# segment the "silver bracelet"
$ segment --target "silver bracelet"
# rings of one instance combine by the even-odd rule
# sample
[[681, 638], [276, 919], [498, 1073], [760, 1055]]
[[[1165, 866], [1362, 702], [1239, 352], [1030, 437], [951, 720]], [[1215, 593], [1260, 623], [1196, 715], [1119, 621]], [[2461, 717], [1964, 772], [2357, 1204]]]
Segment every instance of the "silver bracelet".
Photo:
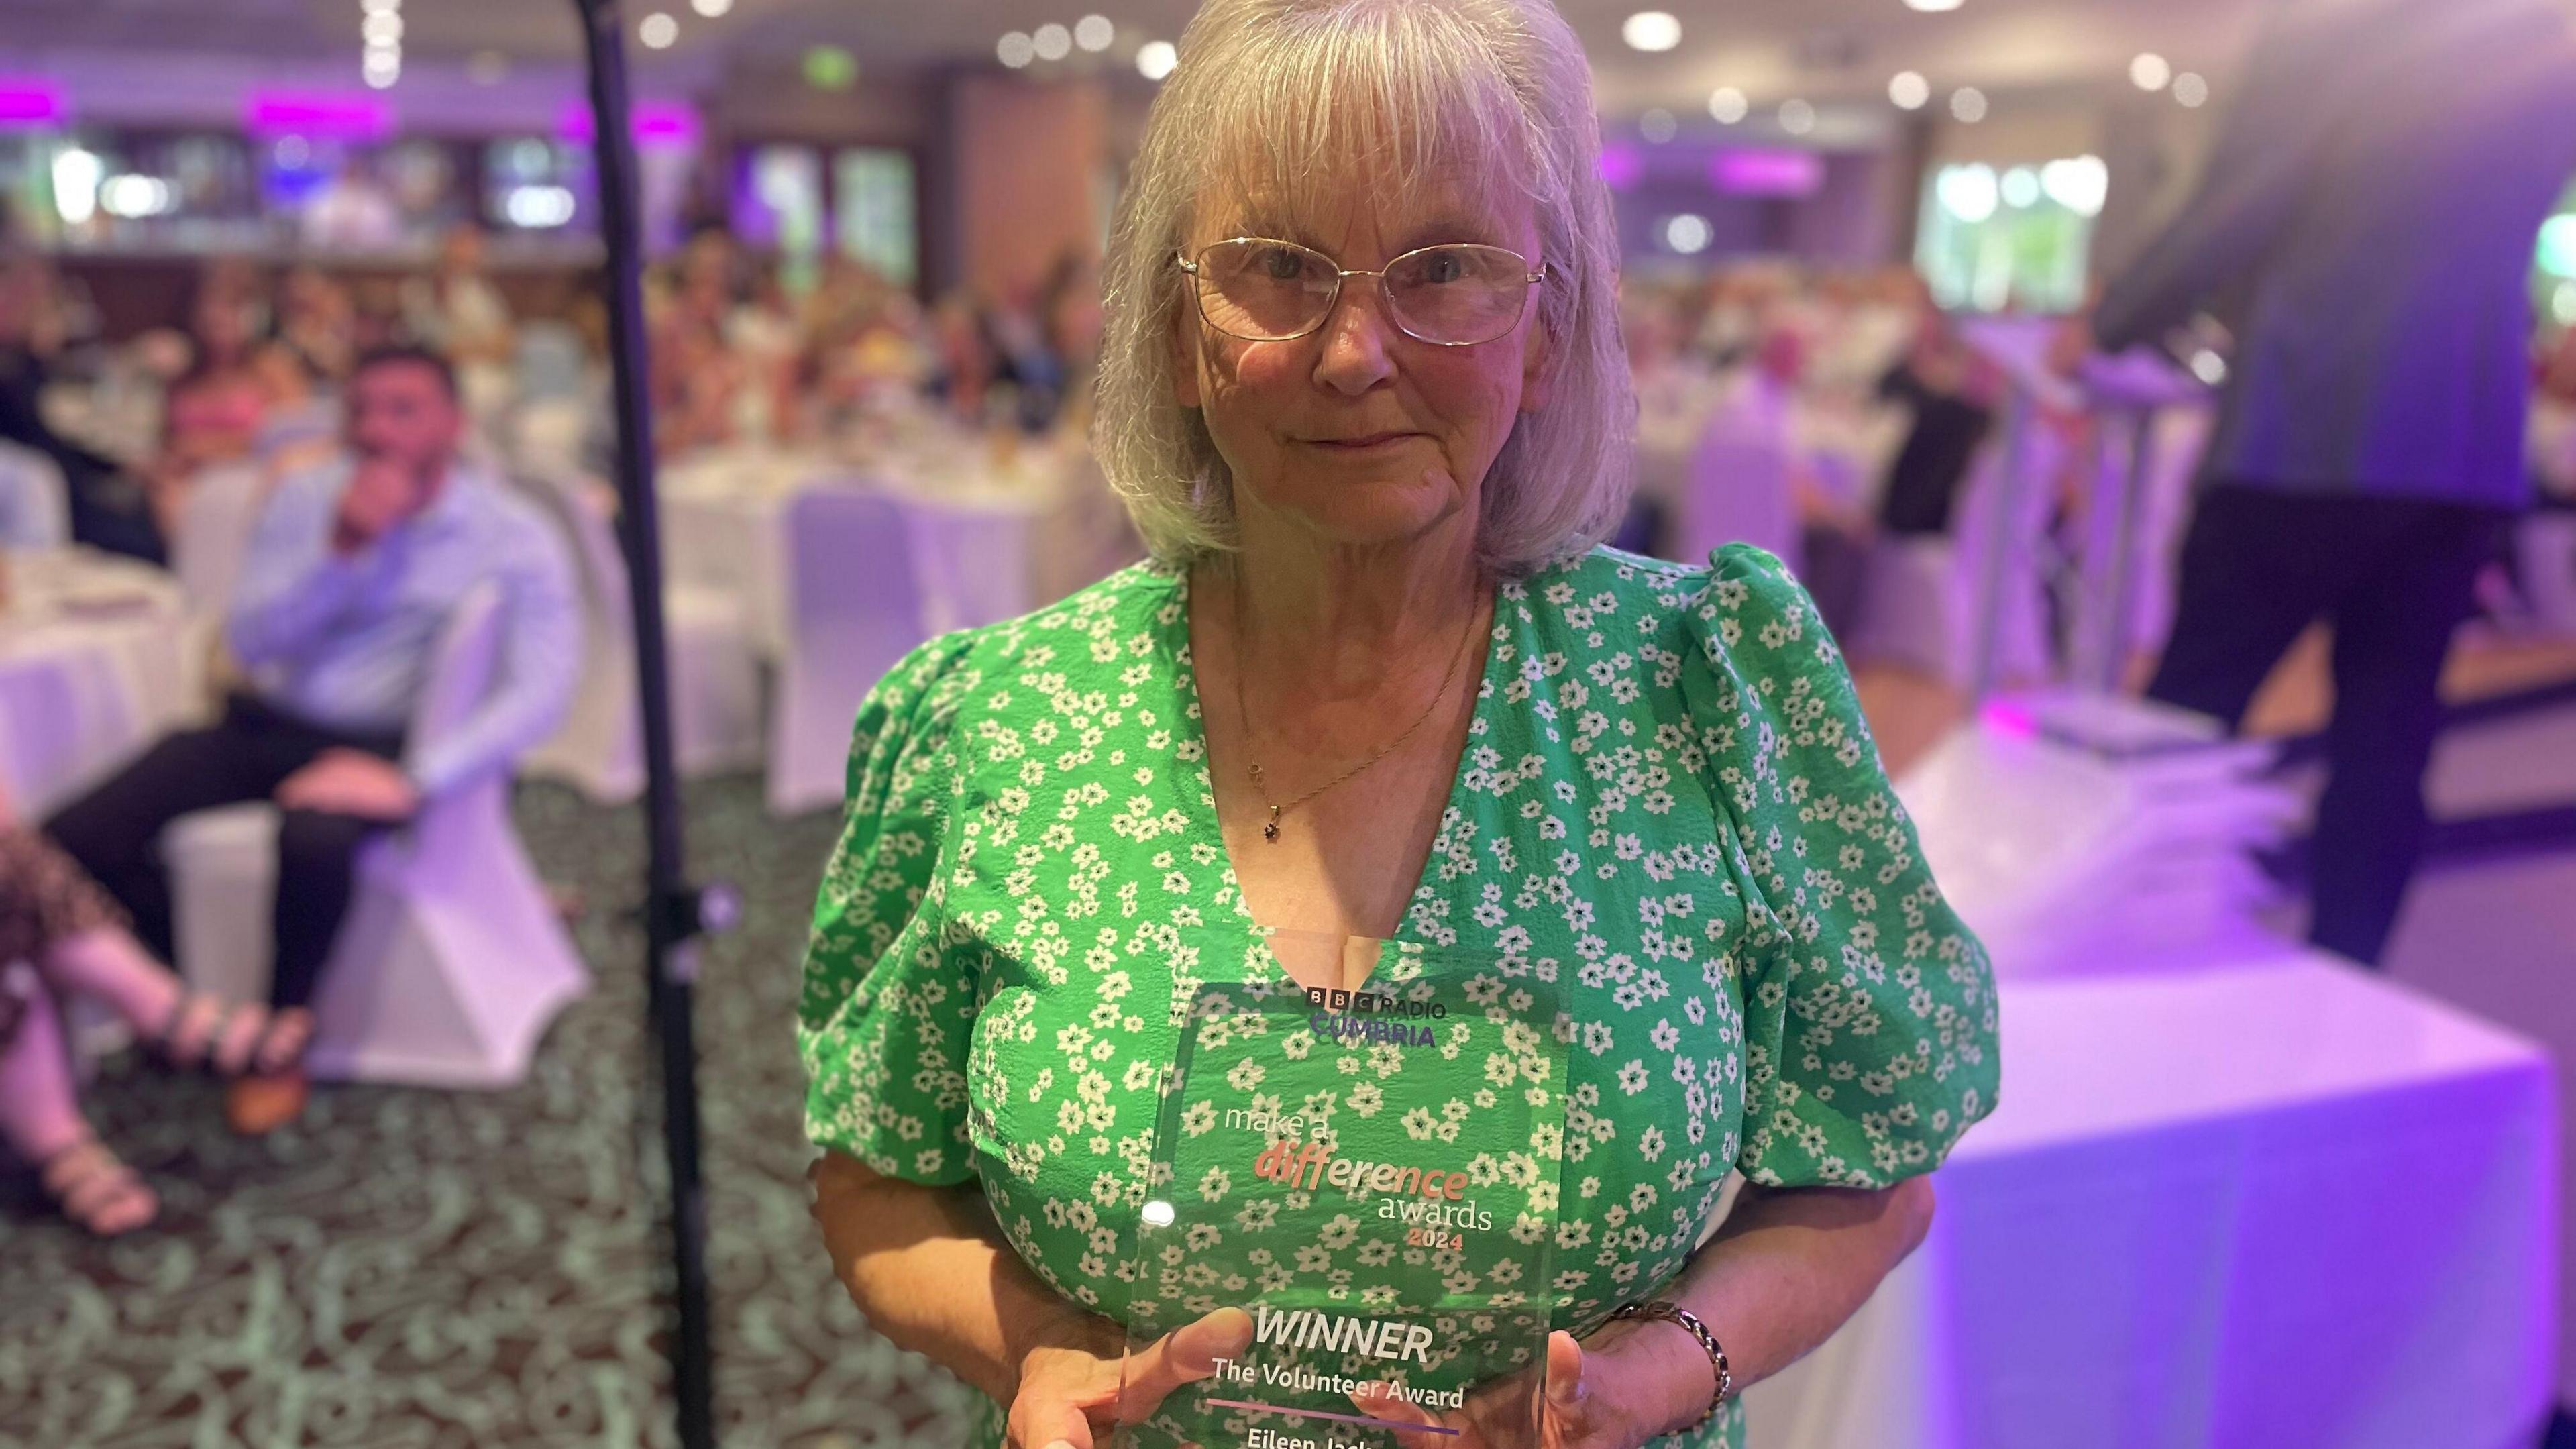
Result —
[[1716, 1337], [1697, 1316], [1669, 1301], [1658, 1300], [1621, 1305], [1608, 1316], [1613, 1319], [1651, 1319], [1675, 1323], [1693, 1334], [1708, 1355], [1714, 1372], [1714, 1389], [1707, 1408], [1700, 1418], [1679, 1432], [1696, 1430], [1714, 1417], [1733, 1388], [1731, 1368], [1727, 1355]]

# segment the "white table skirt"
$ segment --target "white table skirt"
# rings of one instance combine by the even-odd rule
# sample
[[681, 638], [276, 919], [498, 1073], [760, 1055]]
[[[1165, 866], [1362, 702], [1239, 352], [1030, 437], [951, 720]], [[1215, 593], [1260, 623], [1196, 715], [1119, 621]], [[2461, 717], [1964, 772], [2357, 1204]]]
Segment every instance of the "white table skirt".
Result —
[[176, 584], [158, 570], [91, 553], [11, 557], [10, 603], [0, 615], [0, 775], [23, 818], [36, 818], [62, 804], [194, 713], [201, 670], [193, 654], [202, 637], [186, 626], [184, 606]]
[[2176, 975], [2003, 983], [2005, 1069], [2001, 1104], [1936, 1177], [1939, 1205], [1930, 1239], [1834, 1340], [1749, 1396], [1754, 1449], [2162, 1449], [2297, 1446], [2301, 1449], [2522, 1449], [2549, 1402], [2555, 1324], [2555, 1123], [2550, 1062], [2535, 1045], [2326, 958], [2284, 948], [2271, 958]]
[[908, 516], [910, 548], [922, 594], [922, 619], [930, 633], [1011, 619], [1037, 605], [1032, 583], [1034, 536], [1054, 499], [1043, 486], [1002, 487], [973, 481], [943, 488], [890, 475], [878, 478], [787, 454], [728, 470], [721, 459], [696, 461], [672, 472], [661, 492], [668, 577], [680, 586], [715, 590], [741, 601], [758, 648], [773, 656], [787, 643], [785, 521], [788, 501], [808, 487], [854, 487], [880, 492], [902, 504]]

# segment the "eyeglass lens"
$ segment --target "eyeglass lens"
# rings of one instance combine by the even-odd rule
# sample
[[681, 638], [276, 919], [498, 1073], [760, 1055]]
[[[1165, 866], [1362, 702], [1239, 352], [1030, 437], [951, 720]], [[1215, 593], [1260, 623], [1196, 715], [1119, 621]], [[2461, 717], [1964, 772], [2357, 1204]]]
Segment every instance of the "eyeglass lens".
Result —
[[[1470, 344], [1492, 340], [1511, 330], [1523, 311], [1529, 282], [1527, 262], [1505, 249], [1472, 244], [1427, 247], [1400, 257], [1385, 271], [1384, 294], [1396, 325], [1415, 337], [1436, 343]], [[1292, 243], [1239, 238], [1211, 245], [1200, 256], [1197, 285], [1204, 316], [1218, 330], [1246, 340], [1282, 340], [1306, 334], [1324, 321], [1335, 300], [1339, 278], [1337, 265], [1321, 253]]]

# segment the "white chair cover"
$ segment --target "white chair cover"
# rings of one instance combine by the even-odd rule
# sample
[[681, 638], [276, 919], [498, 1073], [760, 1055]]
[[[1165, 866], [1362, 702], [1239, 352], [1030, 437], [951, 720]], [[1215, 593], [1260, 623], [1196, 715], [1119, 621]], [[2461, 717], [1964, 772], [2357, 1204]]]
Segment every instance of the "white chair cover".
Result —
[[60, 549], [70, 543], [68, 485], [58, 464], [47, 455], [15, 443], [0, 440], [0, 545], [19, 550]]
[[1688, 483], [1679, 509], [1675, 556], [1686, 563], [1702, 563], [1715, 548], [1733, 541], [1754, 544], [1779, 556], [1794, 569], [1798, 566], [1798, 523], [1790, 476], [1790, 458], [1785, 441], [1747, 435], [1729, 426], [1721, 411], [1692, 454]]
[[[643, 787], [640, 714], [628, 573], [595, 482], [566, 475], [539, 475], [523, 485], [565, 532], [581, 576], [586, 640], [582, 674], [562, 727], [521, 759], [523, 774], [564, 780], [600, 804], [634, 799]], [[686, 776], [746, 768], [760, 756], [760, 685], [756, 652], [740, 608], [731, 600], [703, 589], [672, 586], [664, 591], [676, 765]]]
[[811, 490], [791, 502], [787, 519], [789, 628], [780, 658], [768, 774], [768, 804], [773, 813], [786, 814], [831, 804], [841, 798], [852, 723], [868, 688], [930, 632], [924, 618], [913, 527], [902, 504], [856, 491]]
[[[355, 897], [314, 1004], [318, 1028], [307, 1066], [318, 1076], [455, 1088], [507, 1086], [523, 1079], [542, 1031], [562, 1006], [588, 991], [588, 973], [511, 825], [507, 770], [496, 768], [427, 802], [415, 822], [361, 851]], [[183, 816], [163, 838], [174, 887], [180, 964], [193, 985], [239, 998], [265, 996], [272, 956], [268, 925], [274, 902], [276, 809], [264, 802]], [[499, 657], [502, 620], [496, 594], [478, 589], [450, 621], [413, 719], [414, 749], [459, 727], [491, 687]]]
[[244, 462], [204, 469], [192, 481], [180, 510], [177, 536], [171, 542], [172, 564], [193, 615], [219, 622], [229, 609], [259, 514], [269, 493], [267, 473], [256, 464]]

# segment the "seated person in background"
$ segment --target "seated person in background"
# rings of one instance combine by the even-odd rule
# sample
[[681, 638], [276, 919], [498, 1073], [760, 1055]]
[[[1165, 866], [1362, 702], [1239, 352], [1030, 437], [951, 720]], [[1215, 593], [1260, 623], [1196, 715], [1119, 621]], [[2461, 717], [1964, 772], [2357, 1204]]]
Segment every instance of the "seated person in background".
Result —
[[[253, 537], [225, 635], [252, 687], [231, 697], [220, 724], [174, 735], [55, 817], [48, 831], [123, 903], [146, 942], [166, 953], [172, 940], [170, 893], [156, 844], [171, 820], [218, 805], [272, 798], [281, 809], [271, 1002], [283, 1021], [309, 1023], [307, 1011], [352, 894], [354, 854], [371, 836], [410, 819], [425, 800], [499, 768], [555, 727], [579, 669], [580, 615], [571, 569], [552, 529], [535, 507], [457, 458], [465, 417], [445, 359], [421, 349], [388, 349], [360, 359], [348, 391], [347, 456], [286, 480], [268, 502]], [[489, 582], [500, 590], [505, 642], [500, 684], [461, 727], [442, 739], [407, 741], [404, 735], [450, 615], [471, 590]], [[237, 1131], [271, 1131], [299, 1114], [307, 1092], [300, 1070], [254, 1073], [233, 1083], [227, 1114]]]
[[73, 996], [94, 999], [114, 1011], [149, 1049], [183, 1070], [205, 1067], [227, 1076], [291, 1067], [301, 1054], [310, 1028], [251, 1005], [238, 1005], [189, 991], [128, 932], [114, 903], [53, 842], [19, 822], [5, 793], [0, 793], [0, 960], [12, 964], [0, 968], [0, 1142], [37, 1173], [48, 1196], [72, 1222], [98, 1237], [117, 1236], [147, 1226], [158, 1212], [158, 1200], [139, 1175], [99, 1141], [79, 1110], [74, 1064], [59, 1005]]
[[232, 288], [210, 282], [202, 286], [191, 310], [192, 357], [188, 370], [169, 385], [164, 403], [162, 436], [158, 452], [143, 468], [145, 487], [164, 537], [172, 537], [189, 487], [202, 470], [252, 457], [272, 400], [272, 388], [254, 362], [253, 305]]
[[50, 458], [63, 472], [67, 491], [73, 541], [158, 565], [167, 561], [163, 538], [138, 481], [107, 458], [58, 434], [44, 417], [38, 403], [51, 380], [47, 330], [51, 276], [37, 257], [0, 258], [0, 440], [26, 447]]

